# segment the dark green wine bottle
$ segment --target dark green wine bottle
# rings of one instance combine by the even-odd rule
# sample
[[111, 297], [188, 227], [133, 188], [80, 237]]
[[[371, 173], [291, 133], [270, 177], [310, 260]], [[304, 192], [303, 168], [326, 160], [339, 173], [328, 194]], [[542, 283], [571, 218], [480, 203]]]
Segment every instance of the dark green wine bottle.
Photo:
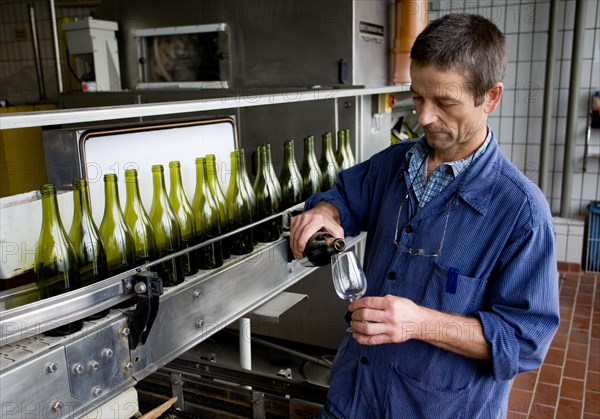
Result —
[[[80, 280], [81, 286], [87, 286], [102, 280], [108, 277], [108, 269], [106, 253], [97, 227], [93, 220], [90, 209], [87, 183], [86, 179], [81, 178], [73, 180], [74, 215], [69, 234], [70, 239], [73, 245], [78, 259]], [[95, 320], [103, 317], [109, 314], [110, 309], [106, 309], [91, 315], [87, 319]]]
[[252, 217], [253, 220], [256, 220], [257, 215], [256, 210], [256, 197], [253, 188], [253, 186], [249, 178], [245, 161], [245, 151], [242, 147], [235, 150], [239, 157], [239, 162], [238, 171], [241, 178], [243, 180], [241, 189], [243, 194], [249, 202], [253, 210]]
[[[196, 229], [196, 242], [200, 243], [217, 237], [221, 234], [219, 209], [209, 187], [207, 167], [205, 158], [196, 158], [196, 188], [192, 204], [193, 214], [195, 219]], [[213, 269], [222, 266], [223, 262], [222, 247], [221, 242], [219, 241], [202, 247], [198, 251], [198, 264], [201, 269]]]
[[140, 195], [137, 170], [135, 169], [125, 169], [126, 201], [124, 216], [126, 223], [131, 230], [134, 242], [135, 252], [135, 261], [136, 265], [143, 265], [157, 258], [154, 230], [149, 217], [143, 205]]
[[[192, 208], [186, 196], [183, 185], [181, 175], [180, 161], [172, 161], [169, 163], [170, 173], [170, 181], [169, 200], [180, 226], [181, 236], [182, 248], [188, 248], [197, 243], [197, 238], [196, 225]], [[194, 251], [183, 255], [184, 269], [185, 275], [192, 275], [198, 272], [199, 268], [198, 263], [198, 252]]]
[[135, 247], [132, 233], [125, 220], [120, 205], [117, 181], [117, 174], [104, 174], [105, 190], [105, 205], [103, 217], [99, 230], [105, 249], [107, 258], [109, 275], [114, 275], [135, 268], [136, 264], [135, 253]]
[[287, 209], [301, 202], [302, 202], [302, 176], [295, 160], [294, 139], [288, 139], [284, 141], [284, 159], [282, 169], [279, 177], [282, 191], [282, 198], [280, 207], [281, 211]]
[[303, 181], [303, 201], [315, 193], [321, 191], [323, 179], [322, 178], [322, 173], [317, 160], [314, 148], [314, 136], [308, 136], [304, 138], [304, 154], [302, 164], [300, 170]]
[[341, 170], [344, 170], [351, 167], [351, 161], [350, 157], [347, 152], [347, 148], [346, 141], [347, 143], [346, 132], [343, 130], [339, 130], [337, 134], [338, 141], [336, 153], [336, 160]]
[[322, 135], [322, 150], [319, 165], [322, 172], [322, 185], [321, 190], [325, 191], [333, 187], [336, 182], [337, 175], [340, 170], [333, 151], [332, 142], [332, 136], [330, 132], [327, 132]]
[[269, 175], [271, 183], [273, 184], [277, 197], [278, 202], [281, 203], [282, 197], [282, 190], [281, 185], [276, 173], [273, 165], [272, 158], [271, 145], [268, 143], [266, 143], [266, 159], [267, 171]]
[[344, 239], [334, 237], [326, 231], [320, 230], [311, 237], [306, 244], [304, 254], [306, 260], [300, 262], [305, 266], [323, 266], [330, 263], [332, 255], [340, 253], [345, 250], [346, 246]]
[[[230, 223], [228, 213], [228, 209], [225, 195], [222, 189], [218, 177], [218, 173], [216, 165], [216, 158], [214, 154], [206, 154], [206, 161], [209, 185], [211, 193], [215, 199], [218, 206], [221, 230], [221, 234], [229, 233], [229, 227]], [[230, 256], [229, 246], [227, 239], [221, 241], [222, 252], [224, 260]]]
[[[254, 192], [252, 183], [251, 183], [246, 169], [245, 158], [245, 151], [242, 147], [235, 150], [238, 155], [239, 159], [238, 171], [241, 177], [242, 183], [240, 184], [240, 188], [243, 196], [247, 199], [250, 204], [252, 211], [252, 219], [253, 221], [257, 220], [257, 212], [256, 197]], [[254, 229], [250, 229], [253, 241], [253, 245], [256, 245], [258, 243], [256, 233], [255, 235]]]
[[[276, 189], [271, 178], [272, 176], [268, 164], [267, 149], [265, 145], [258, 145], [258, 170], [254, 185], [254, 190], [256, 198], [257, 212], [257, 217], [256, 221], [259, 221], [278, 212], [279, 202]], [[280, 232], [281, 220], [275, 219], [260, 223], [254, 230], [257, 242], [269, 242], [277, 240], [280, 236]]]
[[[179, 223], [169, 202], [164, 181], [164, 169], [162, 165], [152, 165], [153, 192], [153, 197], [150, 212], [150, 219], [154, 229], [158, 259], [167, 256], [168, 256], [182, 249], [181, 244], [181, 236]], [[158, 274], [162, 279], [164, 286], [172, 286], [177, 285], [183, 282], [185, 273], [184, 270], [183, 258], [179, 256], [166, 261], [155, 267]]]
[[345, 139], [345, 143], [346, 153], [348, 157], [350, 167], [355, 166], [356, 162], [351, 146], [350, 129], [345, 129], [345, 136], [344, 134]]
[[[76, 252], [62, 224], [58, 206], [55, 186], [51, 184], [41, 186], [42, 204], [42, 226], [39, 238], [36, 246], [34, 270], [38, 291], [38, 295], [40, 299], [48, 298], [74, 290], [80, 287], [79, 267]], [[79, 331], [82, 327], [83, 321], [79, 320], [50, 330], [43, 333], [53, 336], [62, 336]]]
[[[229, 213], [230, 227], [230, 231], [246, 226], [253, 222], [253, 208], [247, 197], [243, 192], [242, 185], [244, 181], [239, 169], [240, 165], [240, 155], [233, 150], [230, 154], [231, 167], [230, 176], [230, 180], [227, 193], [227, 205]], [[231, 236], [229, 243], [231, 255], [243, 255], [252, 252], [253, 248], [252, 228], [246, 230]]]

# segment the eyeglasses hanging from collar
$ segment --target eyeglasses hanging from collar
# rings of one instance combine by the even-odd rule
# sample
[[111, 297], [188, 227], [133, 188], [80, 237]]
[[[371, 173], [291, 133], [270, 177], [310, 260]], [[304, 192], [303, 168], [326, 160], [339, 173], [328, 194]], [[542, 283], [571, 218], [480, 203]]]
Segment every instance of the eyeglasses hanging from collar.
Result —
[[[396, 224], [394, 239], [394, 244], [401, 250], [413, 256], [434, 257], [440, 257], [443, 248], [448, 225], [449, 218], [452, 211], [458, 204], [458, 199], [456, 195], [448, 205], [448, 210], [446, 214], [442, 236], [438, 247], [436, 251], [429, 251], [424, 248], [418, 248], [414, 249], [405, 245], [399, 238], [399, 225], [402, 208], [408, 200], [412, 187], [408, 189], [408, 190], [399, 207]], [[403, 230], [411, 222], [410, 221], [401, 229]]]

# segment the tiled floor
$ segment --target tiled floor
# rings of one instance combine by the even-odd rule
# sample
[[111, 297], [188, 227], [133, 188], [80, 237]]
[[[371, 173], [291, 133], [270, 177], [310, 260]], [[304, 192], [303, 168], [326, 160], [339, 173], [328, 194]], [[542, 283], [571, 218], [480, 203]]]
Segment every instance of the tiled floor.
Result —
[[560, 298], [561, 324], [551, 346], [543, 365], [537, 370], [518, 375], [514, 381], [509, 402], [509, 419], [534, 418], [551, 418], [562, 419], [581, 418], [600, 419], [600, 274], [577, 272], [560, 272]]

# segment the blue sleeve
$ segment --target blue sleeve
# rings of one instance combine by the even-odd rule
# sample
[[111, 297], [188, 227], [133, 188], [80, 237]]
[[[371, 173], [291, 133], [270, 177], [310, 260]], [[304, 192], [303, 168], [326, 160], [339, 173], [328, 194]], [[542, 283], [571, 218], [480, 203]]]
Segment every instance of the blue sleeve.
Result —
[[341, 172], [338, 175], [336, 185], [331, 189], [325, 192], [320, 192], [313, 195], [305, 202], [305, 210], [312, 209], [318, 202], [325, 201], [330, 203], [337, 207], [340, 214], [343, 229], [347, 236], [354, 236], [366, 229], [369, 205], [372, 195], [372, 182], [377, 165], [377, 159], [373, 158]]
[[475, 314], [481, 320], [485, 338], [491, 346], [494, 376], [496, 380], [510, 380], [518, 373], [538, 368], [543, 361], [560, 321], [558, 290], [558, 275], [556, 257], [554, 251], [554, 228], [545, 221], [537, 225], [516, 232], [500, 258], [501, 265], [498, 273], [488, 286], [487, 306]]

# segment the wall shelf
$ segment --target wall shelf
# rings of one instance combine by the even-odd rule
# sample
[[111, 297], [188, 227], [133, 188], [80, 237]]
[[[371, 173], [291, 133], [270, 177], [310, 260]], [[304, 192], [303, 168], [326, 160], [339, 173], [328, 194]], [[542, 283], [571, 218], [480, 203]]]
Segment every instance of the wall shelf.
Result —
[[371, 88], [333, 89], [317, 89], [276, 93], [271, 92], [259, 95], [229, 97], [159, 103], [112, 106], [89, 108], [6, 114], [0, 116], [0, 129], [11, 129], [55, 125], [59, 125], [143, 117], [163, 115], [169, 115], [245, 107], [249, 107], [331, 99], [389, 93], [400, 93], [409, 91], [409, 84]]

